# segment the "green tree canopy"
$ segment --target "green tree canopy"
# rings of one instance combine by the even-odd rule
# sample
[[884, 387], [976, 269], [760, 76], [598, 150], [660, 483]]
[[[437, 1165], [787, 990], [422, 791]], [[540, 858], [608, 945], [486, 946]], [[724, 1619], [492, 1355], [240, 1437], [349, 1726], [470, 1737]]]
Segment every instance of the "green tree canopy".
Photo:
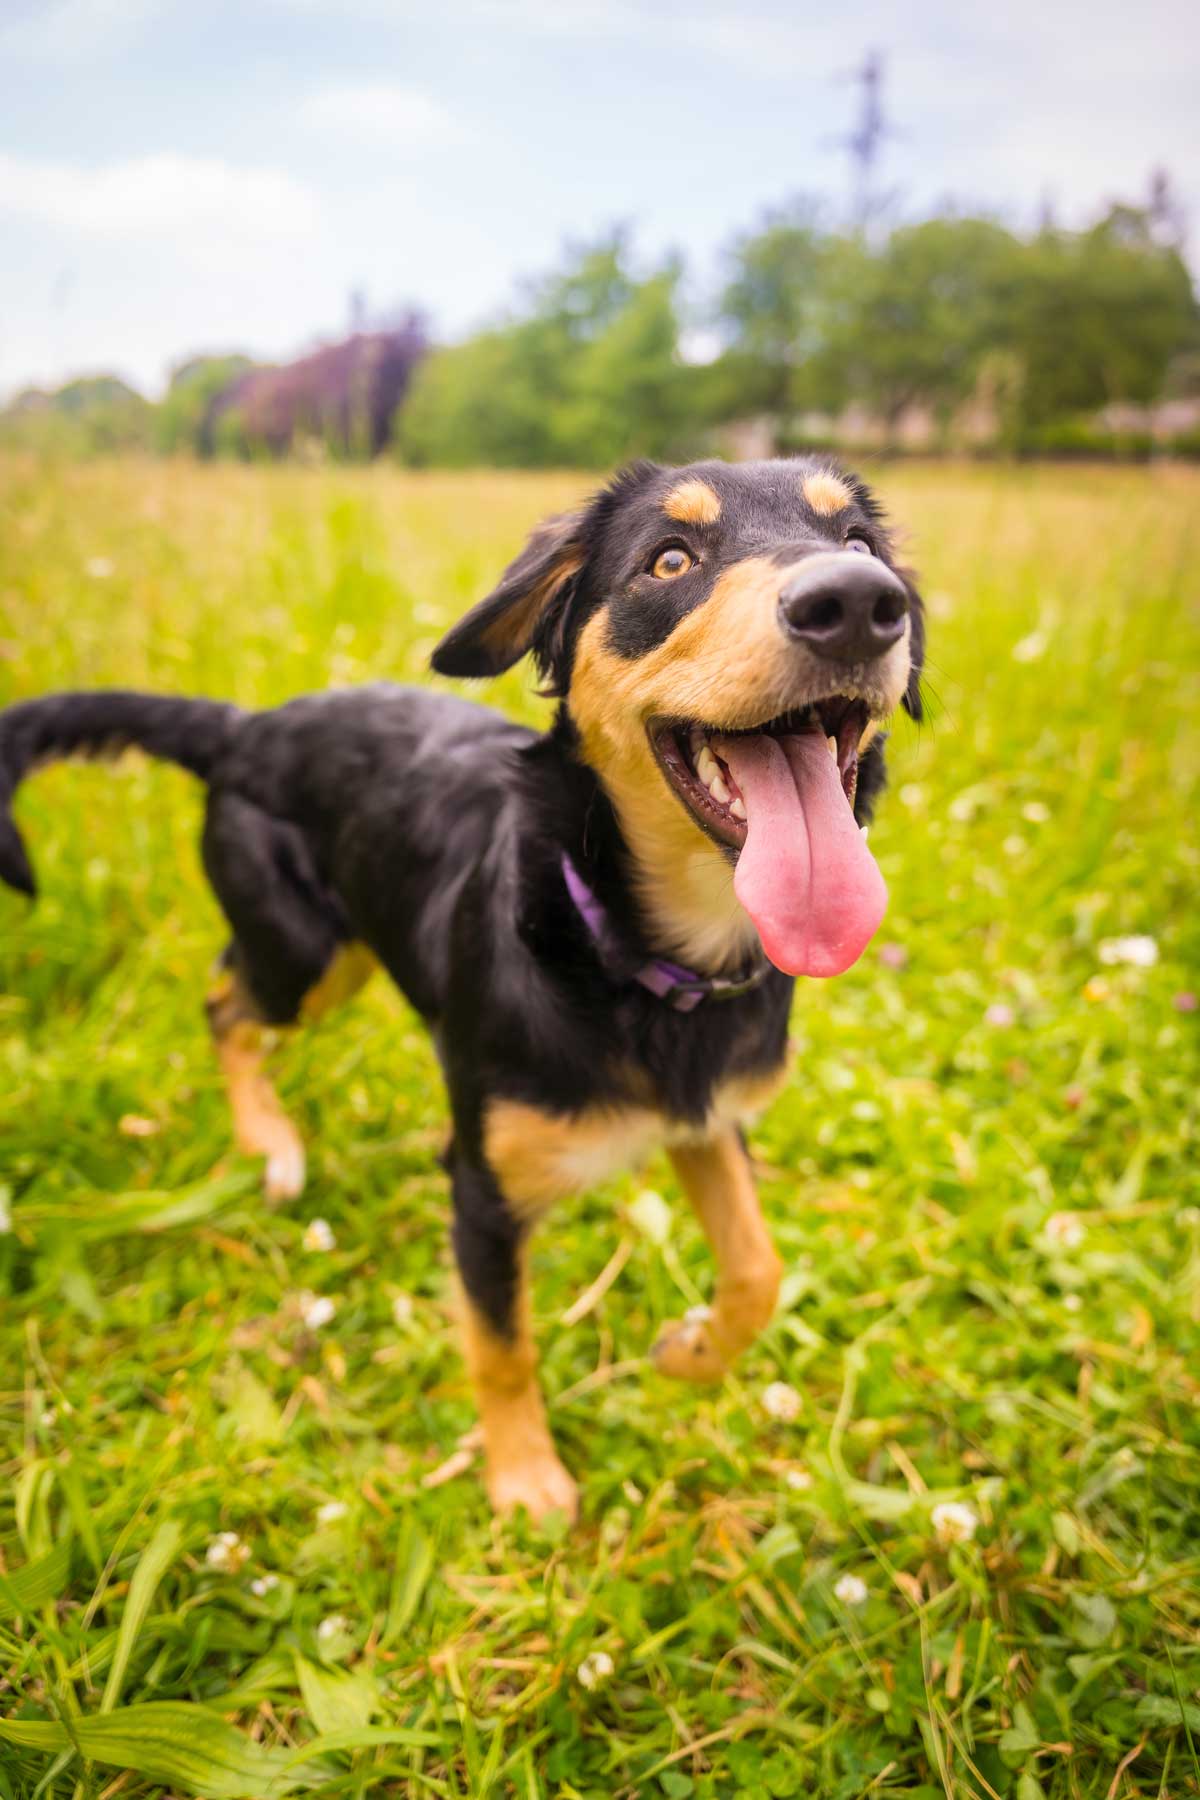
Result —
[[573, 255], [564, 271], [534, 289], [526, 317], [483, 332], [464, 343], [433, 352], [418, 371], [398, 422], [397, 441], [401, 457], [414, 464], [603, 467], [636, 453], [672, 455], [686, 434], [690, 418], [687, 376], [678, 355], [677, 266], [671, 263], [640, 280], [630, 273], [625, 239], [618, 235]]

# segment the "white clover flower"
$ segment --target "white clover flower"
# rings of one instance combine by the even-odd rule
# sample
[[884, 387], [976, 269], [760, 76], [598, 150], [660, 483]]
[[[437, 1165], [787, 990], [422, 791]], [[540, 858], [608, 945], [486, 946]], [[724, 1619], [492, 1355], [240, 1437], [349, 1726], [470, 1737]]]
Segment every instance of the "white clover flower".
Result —
[[1001, 1029], [1011, 1027], [1015, 1022], [1015, 1013], [1012, 1007], [1004, 1002], [995, 1002], [988, 1006], [984, 1014], [984, 1022], [990, 1026]]
[[1005, 854], [1011, 858], [1015, 858], [1024, 854], [1027, 848], [1027, 841], [1018, 834], [1014, 833], [1006, 837], [1003, 841], [1002, 847]]
[[859, 1607], [866, 1603], [868, 1596], [868, 1589], [866, 1584], [859, 1576], [848, 1573], [840, 1577], [834, 1587], [834, 1596], [846, 1607]]
[[1098, 948], [1099, 961], [1107, 966], [1123, 964], [1143, 968], [1153, 967], [1159, 959], [1159, 949], [1155, 939], [1147, 935], [1137, 934], [1102, 940]]
[[407, 1293], [400, 1293], [395, 1296], [392, 1302], [392, 1316], [395, 1324], [402, 1328], [410, 1324], [414, 1316], [414, 1304], [413, 1297]]
[[910, 809], [916, 810], [924, 806], [925, 794], [923, 787], [916, 783], [908, 783], [899, 788], [898, 798], [903, 805]]
[[335, 1237], [331, 1227], [324, 1218], [316, 1217], [309, 1222], [303, 1237], [303, 1247], [307, 1252], [331, 1252], [336, 1246]]
[[764, 1390], [762, 1396], [762, 1406], [769, 1417], [777, 1421], [787, 1423], [794, 1422], [799, 1416], [802, 1409], [802, 1397], [796, 1389], [787, 1383], [777, 1381], [769, 1384]]
[[1050, 809], [1043, 802], [1034, 800], [1027, 803], [1022, 807], [1022, 815], [1025, 820], [1034, 824], [1041, 824], [1049, 822], [1051, 815]]
[[115, 565], [111, 559], [103, 556], [95, 556], [88, 559], [84, 565], [86, 574], [92, 579], [103, 580], [110, 578], [115, 571]]
[[320, 1525], [327, 1525], [335, 1522], [345, 1517], [349, 1509], [345, 1502], [335, 1500], [324, 1503], [318, 1507], [315, 1514], [316, 1520]]
[[1082, 1310], [1083, 1301], [1080, 1295], [1072, 1291], [1063, 1296], [1063, 1306], [1068, 1312], [1076, 1313]]
[[947, 1544], [971, 1541], [979, 1525], [979, 1518], [974, 1509], [965, 1503], [951, 1501], [937, 1504], [931, 1510], [931, 1521], [940, 1542]]
[[336, 1303], [332, 1298], [306, 1292], [301, 1295], [301, 1315], [306, 1328], [315, 1331], [329, 1324], [336, 1314]]
[[280, 1582], [279, 1576], [270, 1572], [251, 1580], [249, 1585], [251, 1593], [261, 1598], [278, 1589]]
[[351, 1622], [345, 1615], [333, 1614], [327, 1616], [318, 1623], [316, 1634], [318, 1643], [327, 1646], [338, 1639], [350, 1634], [352, 1627]]
[[1081, 1247], [1086, 1235], [1086, 1227], [1084, 1221], [1077, 1214], [1067, 1211], [1053, 1213], [1045, 1222], [1042, 1234], [1047, 1244], [1055, 1248], [1073, 1250]]
[[208, 1544], [205, 1555], [207, 1565], [219, 1573], [236, 1574], [249, 1558], [250, 1550], [236, 1532], [226, 1531], [217, 1534]]
[[576, 1676], [581, 1686], [588, 1690], [594, 1689], [611, 1678], [615, 1672], [615, 1665], [611, 1656], [605, 1651], [595, 1651], [586, 1656], [578, 1666]]
[[810, 1490], [813, 1485], [813, 1476], [808, 1470], [801, 1468], [790, 1468], [785, 1473], [784, 1479], [787, 1487], [797, 1492], [804, 1492]]

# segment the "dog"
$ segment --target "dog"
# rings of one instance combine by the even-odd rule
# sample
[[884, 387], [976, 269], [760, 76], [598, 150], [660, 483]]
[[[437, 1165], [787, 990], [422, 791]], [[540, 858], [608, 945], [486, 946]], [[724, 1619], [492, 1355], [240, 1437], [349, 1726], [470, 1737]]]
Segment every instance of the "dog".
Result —
[[538, 527], [492, 593], [450, 629], [431, 657], [442, 676], [490, 678], [531, 653], [557, 714], [543, 735], [454, 694], [382, 684], [298, 698], [269, 711], [128, 692], [67, 693], [17, 704], [0, 713], [0, 878], [32, 896], [35, 878], [9, 806], [20, 777], [49, 758], [138, 748], [188, 768], [208, 786], [202, 862], [233, 933], [206, 1008], [241, 1150], [264, 1158], [268, 1193], [294, 1199], [304, 1185], [305, 1152], [265, 1073], [267, 1042], [347, 996], [380, 964], [430, 1027], [445, 1077], [454, 1129], [447, 1157], [467, 1362], [479, 1407], [490, 1499], [497, 1511], [576, 1512], [577, 1486], [555, 1452], [537, 1380], [525, 1255], [531, 1230], [555, 1200], [663, 1147], [712, 1247], [717, 1270], [714, 1300], [663, 1331], [652, 1356], [665, 1375], [714, 1382], [772, 1317], [781, 1271], [756, 1196], [743, 1131], [783, 1081], [794, 978], [836, 976], [857, 960], [881, 921], [887, 895], [864, 828], [884, 779], [883, 726], [900, 705], [919, 720], [923, 606], [868, 487], [822, 458], [629, 467], [587, 503]]

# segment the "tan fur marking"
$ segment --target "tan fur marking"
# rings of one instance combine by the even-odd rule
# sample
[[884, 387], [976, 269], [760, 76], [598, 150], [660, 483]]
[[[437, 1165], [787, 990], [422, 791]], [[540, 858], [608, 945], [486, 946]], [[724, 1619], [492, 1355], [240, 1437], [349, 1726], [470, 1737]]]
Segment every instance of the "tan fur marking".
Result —
[[657, 1115], [647, 1108], [589, 1108], [573, 1114], [552, 1114], [522, 1102], [495, 1099], [487, 1107], [484, 1133], [485, 1157], [515, 1217], [530, 1222], [568, 1193], [585, 1191], [649, 1150], [663, 1134]]
[[362, 943], [352, 942], [339, 948], [321, 976], [305, 996], [301, 1006], [301, 1020], [306, 1023], [316, 1020], [333, 1008], [345, 1003], [359, 991], [378, 966], [375, 956]]
[[570, 1114], [552, 1114], [523, 1102], [499, 1099], [488, 1103], [484, 1131], [485, 1157], [515, 1218], [529, 1224], [568, 1193], [587, 1191], [625, 1168], [638, 1165], [662, 1145], [699, 1144], [762, 1112], [787, 1077], [785, 1065], [767, 1073], [730, 1078], [716, 1090], [707, 1118], [702, 1123], [684, 1122], [667, 1116], [650, 1103], [585, 1108]]
[[714, 524], [722, 514], [720, 498], [708, 483], [698, 478], [692, 478], [682, 483], [669, 494], [663, 504], [663, 509], [669, 517], [681, 523], [700, 525]]
[[266, 1157], [266, 1192], [273, 1198], [294, 1198], [303, 1188], [306, 1160], [299, 1135], [288, 1117], [264, 1068], [271, 1034], [253, 1020], [244, 1019], [215, 1036], [215, 1046], [232, 1113], [235, 1141], [246, 1155]]
[[842, 478], [829, 471], [819, 471], [807, 476], [802, 483], [802, 496], [814, 513], [820, 516], [831, 516], [846, 508], [852, 501], [853, 495], [849, 486]]
[[[795, 648], [778, 628], [775, 606], [788, 573], [766, 557], [752, 557], [722, 574], [707, 599], [685, 616], [667, 639], [647, 654], [627, 660], [609, 648], [607, 614], [602, 610], [591, 618], [580, 635], [569, 699], [570, 711], [580, 731], [585, 757], [607, 787], [634, 855], [637, 890], [658, 948], [685, 964], [707, 971], [742, 966], [759, 943], [753, 926], [734, 895], [732, 871], [726, 857], [705, 835], [660, 772], [646, 736], [646, 721], [655, 715], [693, 717], [726, 729], [749, 728], [797, 703], [807, 674]], [[909, 675], [907, 636], [883, 659], [877, 673], [881, 712], [898, 704]], [[827, 670], [814, 666], [811, 680], [827, 680]]]
[[577, 1507], [576, 1486], [555, 1452], [536, 1375], [536, 1354], [533, 1342], [527, 1273], [522, 1259], [515, 1331], [511, 1341], [500, 1337], [464, 1295], [462, 1304], [464, 1353], [476, 1396], [484, 1442], [488, 1492], [498, 1512], [510, 1512], [523, 1504], [535, 1519], [556, 1508], [573, 1517]]
[[545, 579], [532, 586], [520, 602], [508, 607], [481, 634], [481, 640], [489, 650], [503, 657], [524, 653], [532, 642], [540, 615], [564, 583], [577, 573], [584, 563], [580, 553], [564, 554]]
[[767, 1233], [745, 1149], [734, 1132], [727, 1132], [705, 1144], [673, 1147], [668, 1152], [681, 1184], [712, 1247], [718, 1272], [714, 1304], [708, 1317], [690, 1317], [665, 1334], [655, 1352], [656, 1364], [663, 1373], [694, 1380], [716, 1380], [769, 1322], [777, 1301], [782, 1265]]

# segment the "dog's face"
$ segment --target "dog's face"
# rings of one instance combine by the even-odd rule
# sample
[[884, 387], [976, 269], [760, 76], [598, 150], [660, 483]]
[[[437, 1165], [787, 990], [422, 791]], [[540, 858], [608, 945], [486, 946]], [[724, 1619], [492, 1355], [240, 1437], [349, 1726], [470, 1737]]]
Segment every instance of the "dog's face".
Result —
[[866, 487], [821, 462], [805, 459], [744, 465], [705, 463], [674, 471], [643, 464], [618, 477], [589, 507], [540, 527], [492, 595], [450, 631], [433, 656], [436, 670], [457, 675], [495, 674], [530, 649], [567, 707], [585, 757], [609, 793], [634, 854], [643, 901], [673, 951], [709, 965], [742, 959], [756, 934], [772, 960], [790, 973], [834, 974], [853, 963], [878, 924], [887, 896], [852, 814], [860, 759], [883, 720], [902, 703], [917, 717], [923, 632], [919, 597], [894, 560], [878, 508]]

